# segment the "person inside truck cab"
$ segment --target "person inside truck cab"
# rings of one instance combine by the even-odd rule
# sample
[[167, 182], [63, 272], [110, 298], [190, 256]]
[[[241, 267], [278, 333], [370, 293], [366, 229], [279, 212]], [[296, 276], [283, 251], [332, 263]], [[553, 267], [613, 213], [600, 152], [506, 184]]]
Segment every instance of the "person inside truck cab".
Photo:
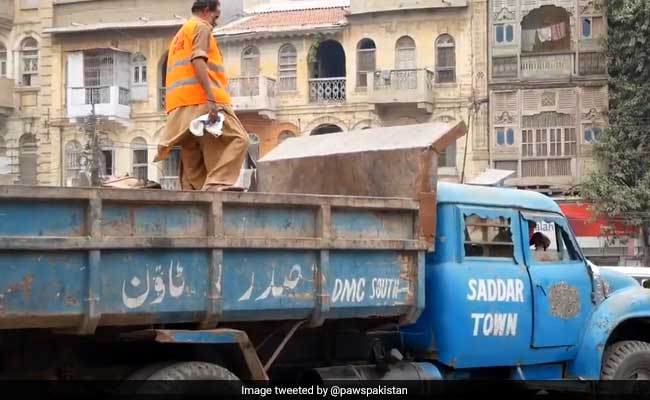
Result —
[[[234, 185], [238, 179], [250, 144], [249, 136], [233, 110], [231, 98], [227, 91], [228, 81], [221, 52], [212, 31], [221, 12], [219, 0], [196, 0], [192, 7], [192, 16], [178, 31], [171, 42], [168, 56], [166, 82], [166, 99], [167, 123], [159, 144], [155, 162], [161, 161], [167, 158], [173, 147], [177, 146], [181, 147], [179, 176], [182, 190], [222, 191], [234, 189]], [[219, 113], [224, 116], [222, 134], [217, 136], [207, 133], [199, 137], [192, 135], [189, 129], [192, 121], [207, 114], [210, 124], [219, 121]]]

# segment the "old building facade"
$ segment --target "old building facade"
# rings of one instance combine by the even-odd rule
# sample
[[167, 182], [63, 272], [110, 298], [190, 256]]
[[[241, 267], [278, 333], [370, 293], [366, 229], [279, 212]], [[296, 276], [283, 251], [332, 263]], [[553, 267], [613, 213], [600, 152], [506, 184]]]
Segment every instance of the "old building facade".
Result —
[[490, 0], [490, 117], [491, 161], [494, 167], [515, 171], [514, 177], [505, 183], [520, 187], [538, 189], [551, 194], [566, 191], [577, 186], [592, 167], [591, 149], [606, 123], [608, 104], [606, 60], [603, 54], [602, 40], [606, 35], [605, 3], [600, 0]]
[[0, 3], [0, 184], [47, 184], [51, 182], [52, 171], [57, 168], [52, 156], [52, 138], [49, 134], [47, 123], [49, 110], [45, 93], [51, 79], [51, 68], [45, 60], [49, 45], [49, 39], [42, 34], [43, 27], [50, 23], [46, 9], [49, 2], [34, 0], [6, 0]]
[[293, 136], [324, 134], [376, 127], [437, 121], [464, 121], [471, 127], [469, 136], [450, 147], [441, 159], [441, 178], [455, 181], [478, 172], [481, 165], [487, 167], [487, 55], [485, 51], [487, 1], [450, 0], [444, 4], [437, 0], [401, 2], [399, 9], [393, 2], [344, 0], [276, 2], [253, 0], [244, 3], [247, 16], [214, 30], [232, 80], [231, 87], [237, 112], [247, 129], [260, 143], [260, 155], [265, 154], [282, 141]]

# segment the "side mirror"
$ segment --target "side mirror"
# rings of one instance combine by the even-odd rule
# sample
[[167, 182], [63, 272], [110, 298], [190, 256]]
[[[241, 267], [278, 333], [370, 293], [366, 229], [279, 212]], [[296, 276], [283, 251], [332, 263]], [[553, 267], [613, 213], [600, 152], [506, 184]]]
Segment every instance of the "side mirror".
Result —
[[650, 289], [650, 279], [646, 279], [642, 281], [642, 287], [648, 289]]

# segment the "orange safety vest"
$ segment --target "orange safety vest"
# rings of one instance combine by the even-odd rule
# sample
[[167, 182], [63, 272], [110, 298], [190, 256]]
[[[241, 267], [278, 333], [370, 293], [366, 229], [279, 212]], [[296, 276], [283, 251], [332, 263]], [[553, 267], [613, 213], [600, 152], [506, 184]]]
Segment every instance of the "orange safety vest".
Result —
[[[195, 28], [201, 22], [191, 19], [178, 31], [170, 46], [167, 64], [166, 87], [166, 110], [168, 114], [178, 107], [207, 104], [208, 98], [203, 87], [197, 79], [191, 60], [193, 49], [192, 45]], [[212, 85], [213, 98], [217, 103], [231, 105], [231, 98], [226, 90], [228, 81], [223, 64], [223, 58], [214, 37], [210, 34], [210, 40], [207, 64], [209, 77]]]

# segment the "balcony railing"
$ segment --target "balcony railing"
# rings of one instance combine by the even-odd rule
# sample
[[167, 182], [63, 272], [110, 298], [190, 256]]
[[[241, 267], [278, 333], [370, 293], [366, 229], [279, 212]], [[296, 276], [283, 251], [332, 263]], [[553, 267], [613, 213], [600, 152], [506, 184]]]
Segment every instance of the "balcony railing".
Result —
[[346, 100], [346, 78], [342, 77], [338, 77], [334, 78], [309, 79], [310, 93], [310, 102], [315, 103], [344, 103]]
[[230, 79], [228, 89], [227, 89], [233, 100], [235, 110], [247, 110], [258, 111], [271, 110], [275, 108], [276, 86], [276, 80], [274, 79], [262, 76], [253, 76], [249, 77], [238, 77]]
[[521, 74], [523, 78], [541, 78], [568, 77], [574, 74], [574, 65], [575, 57], [573, 53], [557, 53], [553, 54], [521, 55]]
[[579, 71], [580, 75], [602, 75], [607, 73], [606, 64], [606, 59], [604, 54], [600, 53], [592, 52], [594, 53], [579, 53]]
[[14, 80], [5, 78], [0, 78], [0, 112], [3, 109], [14, 109]]
[[422, 102], [433, 103], [433, 90], [435, 75], [433, 71], [426, 69], [402, 69], [396, 70], [377, 71], [370, 75], [369, 96], [370, 101], [376, 103], [418, 103]]
[[86, 87], [69, 87], [67, 90], [67, 101], [68, 116], [72, 118], [86, 116], [90, 114], [92, 109], [92, 105], [95, 104], [95, 111], [97, 115], [111, 116], [115, 116], [123, 118], [129, 118], [130, 114], [130, 89], [117, 86], [88, 86]]

